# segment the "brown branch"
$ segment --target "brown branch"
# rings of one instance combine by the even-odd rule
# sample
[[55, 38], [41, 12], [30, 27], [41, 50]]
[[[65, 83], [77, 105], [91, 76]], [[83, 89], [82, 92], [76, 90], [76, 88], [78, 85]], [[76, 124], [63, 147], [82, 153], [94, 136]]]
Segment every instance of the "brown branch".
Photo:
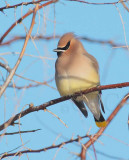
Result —
[[[42, 40], [47, 40], [58, 39], [62, 36], [57, 35], [55, 36], [32, 36], [32, 39], [37, 40], [41, 39]], [[1, 44], [0, 45], [1, 46], [9, 45], [13, 42], [20, 40], [24, 40], [25, 38], [25, 36], [14, 36], [13, 38]]]
[[[21, 21], [30, 15], [34, 12], [34, 8], [33, 10], [29, 10], [25, 15], [20, 18], [15, 22], [11, 25], [11, 26], [3, 35], [0, 39], [0, 44], [1, 44], [3, 40], [9, 33], [17, 24], [21, 23]], [[38, 10], [44, 7], [53, 3], [57, 2], [57, 0], [52, 0], [48, 2], [46, 2], [46, 3], [39, 6], [38, 5]]]
[[[23, 16], [17, 20], [17, 21], [13, 23], [11, 27], [6, 31], [0, 39], [0, 44], [1, 44], [3, 40], [8, 34], [17, 24], [21, 23], [21, 21], [27, 17], [31, 14], [32, 14], [34, 10], [31, 10], [29, 11]], [[122, 2], [126, 2], [129, 0], [121, 1], [114, 2], [104, 3], [94, 3], [81, 0], [66, 0], [69, 1], [73, 1], [80, 2], [88, 4], [99, 5], [101, 5], [105, 4], [103, 5], [108, 4], [117, 4]], [[38, 9], [38, 10], [50, 4], [57, 2], [59, 0], [52, 0], [48, 2], [39, 6]]]
[[129, 98], [129, 93], [126, 95], [125, 96], [120, 102], [108, 118], [107, 121], [107, 126], [105, 127], [100, 128], [98, 132], [92, 137], [92, 140], [90, 140], [87, 142], [86, 143], [84, 146], [85, 146], [85, 148], [83, 147], [80, 155], [81, 159], [81, 160], [85, 160], [86, 158], [86, 152], [89, 147], [101, 136], [104, 131], [108, 126], [112, 120], [117, 114], [124, 105]]
[[[80, 36], [80, 39], [93, 43], [103, 44], [101, 45], [106, 44], [107, 44], [113, 47], [125, 46], [123, 45], [125, 44], [120, 44], [116, 43], [112, 40], [104, 40], [94, 39], [87, 37], [82, 36], [81, 38]], [[126, 49], [126, 48], [125, 47], [125, 49]]]
[[79, 142], [80, 140], [89, 137], [87, 135], [80, 137], [79, 135], [78, 138], [74, 139], [70, 139], [69, 141], [66, 141], [57, 145], [54, 145], [54, 144], [48, 147], [40, 149], [35, 150], [29, 149], [31, 150], [26, 150], [13, 153], [8, 153], [10, 154], [7, 153], [3, 154], [0, 158], [1, 159], [5, 158], [6, 157], [12, 156], [16, 156], [26, 153], [36, 153], [46, 151], [52, 149], [59, 148], [67, 144], [74, 142]]
[[123, 2], [127, 2], [128, 0], [119, 1], [121, 0], [114, 2], [98, 3], [90, 2], [89, 2], [82, 0], [66, 0], [68, 1], [72, 1], [84, 3], [92, 5], [113, 5], [118, 4]]
[[[105, 44], [109, 45], [113, 47], [117, 47], [124, 46], [124, 44], [120, 44], [116, 43], [112, 40], [103, 40], [95, 39], [84, 36], [80, 36], [79, 39], [92, 43], [94, 43], [103, 44], [101, 45]], [[1, 46], [10, 45], [11, 43], [16, 41], [17, 42], [19, 40], [24, 40], [25, 38], [25, 36], [14, 36], [13, 38], [1, 44], [0, 45]], [[54, 36], [56, 37], [50, 36], [36, 36], [38, 37], [32, 36], [32, 38], [34, 38], [36, 40], [47, 40], [45, 41], [56, 39], [58, 39], [62, 36], [59, 35]], [[124, 47], [124, 49], [127, 49], [127, 47]]]
[[35, 130], [23, 131], [14, 132], [10, 133], [6, 133], [0, 134], [0, 136], [9, 135], [13, 135], [17, 134], [28, 133], [35, 132], [40, 130], [42, 129], [37, 129]]
[[[93, 142], [92, 141], [92, 137], [90, 135], [89, 138], [91, 142], [94, 153], [95, 157], [95, 160], [97, 160], [97, 157], [95, 147]], [[82, 147], [84, 148], [86, 146], [83, 145]], [[86, 148], [85, 149], [86, 151]]]
[[31, 105], [29, 108], [19, 113], [12, 117], [7, 121], [1, 125], [0, 126], [0, 131], [4, 129], [13, 124], [14, 124], [15, 121], [19, 119], [19, 117], [21, 118], [30, 113], [41, 110], [45, 110], [46, 108], [50, 106], [58, 103], [61, 102], [68, 100], [74, 97], [79, 96], [83, 94], [86, 94], [91, 92], [104, 90], [109, 89], [117, 88], [121, 88], [129, 86], [129, 82], [124, 82], [126, 83], [122, 83], [107, 85], [94, 87], [80, 92], [76, 92], [75, 94], [62, 97], [55, 99], [54, 99], [43, 104], [38, 106], [35, 106], [35, 107]]
[[[8, 4], [6, 6], [0, 8], [0, 11], [6, 10], [5, 9], [16, 8], [20, 6], [24, 6], [24, 5], [26, 6], [31, 4], [38, 4], [38, 3], [44, 2], [44, 1], [47, 1], [47, 0], [38, 0], [38, 1], [33, 1], [33, 2], [31, 1], [31, 2], [22, 2], [22, 3], [16, 4], [11, 6]], [[92, 2], [86, 2], [85, 0], [83, 3], [86, 3], [86, 4], [93, 4], [93, 5], [118, 4], [118, 3], [124, 3], [124, 2], [127, 2], [127, 0], [124, 1], [117, 1], [117, 2], [107, 2], [107, 3], [92, 3]], [[77, 1], [77, 0], [76, 1]], [[79, 1], [79, 0], [78, 0]]]
[[41, 2], [48, 1], [46, 0], [38, 0], [38, 1], [24, 2], [10, 6], [8, 3], [6, 6], [0, 8], [0, 11], [3, 11], [5, 9], [16, 8], [20, 6], [24, 6], [25, 5], [26, 6], [32, 4], [37, 4]]
[[[51, 79], [47, 81], [41, 82], [36, 81], [22, 76], [15, 73], [14, 75], [19, 77], [25, 80], [27, 80], [38, 84], [30, 84], [26, 86], [16, 86], [15, 84], [11, 85], [8, 85], [8, 87], [13, 87], [14, 88], [15, 87], [17, 89], [24, 89], [22, 88], [26, 89], [24, 88], [38, 87], [40, 85], [45, 85], [50, 87], [54, 89], [55, 89], [55, 88], [48, 85], [48, 83], [52, 82], [54, 79], [54, 78]], [[0, 66], [5, 69], [10, 73], [12, 69], [7, 65], [0, 62]], [[0, 87], [2, 87], [1, 85]]]
[[[45, 151], [56, 148], [59, 148], [67, 144], [74, 142], [80, 142], [81, 139], [88, 137], [90, 137], [90, 139], [85, 145], [85, 149], [83, 146], [82, 151], [80, 155], [81, 159], [81, 160], [85, 160], [86, 159], [85, 152], [86, 154], [86, 149], [87, 149], [99, 138], [106, 128], [107, 127], [102, 127], [93, 137], [91, 135], [87, 135], [80, 137], [79, 135], [78, 138], [74, 139], [72, 139], [68, 141], [63, 142], [57, 145], [52, 145], [48, 147], [40, 149], [35, 150], [29, 149], [31, 150], [26, 150], [13, 153], [6, 153], [1, 156], [0, 159], [2, 159], [6, 157], [12, 156], [16, 156], [26, 153], [37, 153]], [[111, 121], [120, 110], [129, 98], [129, 92], [121, 101], [115, 109], [111, 114], [107, 120], [107, 126], [108, 126]]]
[[35, 23], [35, 19], [36, 13], [38, 9], [38, 5], [36, 5], [35, 10], [34, 8], [33, 15], [31, 25], [28, 33], [25, 40], [22, 50], [16, 63], [14, 67], [9, 74], [9, 75], [4, 83], [1, 87], [0, 94], [0, 98], [4, 92], [12, 79], [21, 61], [25, 51], [26, 47], [32, 31], [33, 27]]
[[18, 86], [14, 84], [8, 86], [8, 88], [15, 88], [19, 90], [23, 89], [27, 89], [35, 87], [38, 87], [42, 85], [45, 85], [49, 82], [45, 81], [39, 84], [30, 84], [22, 86]]
[[125, 2], [124, 2], [121, 0], [120, 1], [125, 9], [129, 12], [129, 8], [126, 6]]

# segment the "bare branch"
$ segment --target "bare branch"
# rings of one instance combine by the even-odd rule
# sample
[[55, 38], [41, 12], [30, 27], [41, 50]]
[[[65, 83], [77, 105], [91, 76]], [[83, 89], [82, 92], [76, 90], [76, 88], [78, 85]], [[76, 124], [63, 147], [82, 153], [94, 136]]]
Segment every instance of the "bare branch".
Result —
[[108, 126], [112, 120], [117, 114], [124, 105], [129, 98], [129, 93], [126, 95], [125, 96], [120, 102], [108, 118], [107, 121], [107, 126], [105, 127], [100, 128], [98, 132], [92, 137], [91, 136], [92, 140], [91, 139], [87, 142], [86, 143], [84, 146], [86, 147], [84, 148], [82, 148], [81, 154], [80, 158], [81, 156], [81, 160], [87, 159], [86, 158], [86, 152], [89, 147], [101, 136], [104, 131]]
[[[5, 6], [0, 8], [0, 11], [2, 11], [6, 9], [15, 8], [19, 7], [20, 6], [24, 6], [25, 5], [26, 6], [32, 4], [39, 4], [37, 3], [41, 4], [40, 3], [48, 0], [38, 0], [38, 1], [24, 2], [13, 5], [12, 6], [8, 4]], [[125, 2], [129, 1], [127, 0], [123, 0], [125, 1], [120, 0], [115, 2], [99, 3], [87, 2], [87, 1], [73, 0], [69, 0], [71, 1], [75, 1], [82, 2], [87, 4], [96, 5], [108, 5], [122, 3], [122, 6], [123, 4], [124, 8], [127, 8], [125, 6]]]
[[[38, 35], [40, 36], [32, 36], [31, 35], [32, 39], [37, 40], [42, 39], [43, 40], [47, 40], [58, 39], [62, 36], [57, 35], [55, 36], [44, 36]], [[13, 42], [20, 40], [24, 40], [25, 38], [25, 36], [14, 36], [12, 39], [5, 42], [1, 44], [0, 45], [1, 46], [9, 45]]]
[[[103, 40], [90, 38], [86, 36], [81, 36], [78, 38], [87, 42], [94, 43], [103, 44], [101, 45], [106, 44], [112, 46], [110, 47], [115, 47], [115, 48], [117, 47], [124, 46], [124, 44], [115, 43], [113, 40]], [[32, 37], [33, 39], [38, 40], [47, 40], [45, 41], [56, 39], [58, 39], [62, 36], [58, 35], [55, 35], [57, 36], [35, 36], [37, 37], [33, 36]], [[14, 36], [13, 38], [1, 44], [0, 45], [1, 46], [9, 45], [16, 41], [20, 40], [24, 40], [25, 38], [25, 36]], [[127, 47], [124, 47], [124, 49], [127, 49]]]
[[56, 148], [59, 148], [67, 144], [74, 142], [79, 142], [80, 140], [88, 137], [87, 135], [80, 137], [79, 135], [78, 138], [74, 139], [70, 139], [69, 141], [66, 141], [57, 145], [53, 145], [48, 147], [36, 150], [31, 150], [33, 149], [21, 151], [14, 153], [8, 153], [10, 154], [7, 153], [3, 154], [0, 158], [1, 159], [2, 159], [6, 157], [12, 156], [16, 156], [26, 153], [36, 153], [40, 152], [45, 151]]
[[0, 92], [0, 97], [1, 97], [7, 87], [12, 79], [21, 61], [25, 51], [27, 44], [31, 34], [33, 27], [35, 23], [35, 19], [36, 13], [38, 9], [38, 6], [36, 6], [34, 10], [33, 16], [30, 28], [25, 40], [21, 53], [14, 67], [9, 74], [9, 75], [6, 80], [4, 84], [2, 86]]
[[38, 1], [24, 2], [10, 6], [8, 3], [6, 6], [0, 8], [0, 11], [3, 11], [5, 9], [16, 8], [20, 6], [24, 6], [25, 5], [26, 6], [32, 4], [37, 4], [48, 0], [38, 0]]
[[117, 88], [121, 88], [129, 86], [129, 82], [124, 82], [126, 83], [122, 83], [107, 85], [94, 87], [80, 92], [76, 92], [75, 94], [61, 97], [56, 99], [54, 99], [43, 104], [38, 106], [35, 106], [35, 107], [32, 105], [27, 109], [19, 113], [12, 117], [7, 121], [1, 125], [0, 126], [0, 131], [4, 129], [13, 124], [14, 124], [14, 122], [20, 118], [21, 118], [30, 113], [41, 110], [45, 110], [48, 107], [55, 104], [68, 100], [74, 97], [79, 96], [83, 94], [87, 94], [91, 92], [104, 90], [109, 89]]
[[[14, 84], [12, 85], [7, 86], [10, 88], [15, 88], [19, 90], [23, 89], [27, 89], [41, 86], [42, 85], [47, 85], [48, 87], [47, 83], [51, 81], [43, 81], [45, 82], [40, 82], [40, 84], [31, 84], [31, 83], [27, 85], [22, 86], [18, 86]], [[51, 87], [51, 88], [55, 89], [52, 87]]]
[[111, 2], [99, 3], [89, 2], [82, 0], [66, 0], [68, 1], [72, 1], [79, 2], [92, 5], [112, 5], [119, 4], [120, 3], [129, 1], [129, 0], [125, 0], [121, 1], [121, 0], [115, 2]]
[[129, 92], [121, 101], [115, 109], [111, 114], [107, 120], [107, 125], [106, 127], [102, 127], [93, 137], [90, 135], [86, 135], [82, 137], [78, 136], [78, 138], [74, 139], [72, 139], [68, 141], [63, 142], [57, 145], [52, 145], [48, 147], [36, 150], [32, 150], [32, 149], [21, 151], [13, 153], [9, 153], [9, 154], [7, 153], [3, 154], [0, 158], [2, 159], [6, 157], [12, 156], [16, 156], [26, 153], [37, 153], [49, 150], [51, 149], [63, 147], [65, 145], [69, 143], [76, 142], [80, 142], [81, 139], [88, 137], [90, 137], [90, 139], [82, 148], [81, 155], [80, 153], [81, 160], [85, 160], [86, 159], [85, 152], [86, 154], [86, 149], [88, 149], [102, 134], [112, 120], [120, 110], [129, 98]]
[[[33, 10], [29, 10], [25, 15], [20, 18], [15, 22], [11, 25], [11, 26], [3, 35], [0, 39], [0, 44], [1, 44], [3, 40], [9, 33], [17, 24], [21, 23], [21, 21], [30, 15], [34, 12], [34, 8]], [[52, 0], [48, 2], [39, 6], [38, 5], [38, 10], [44, 7], [53, 3], [57, 2], [57, 0]]]
[[12, 135], [25, 133], [35, 132], [40, 130], [42, 129], [37, 129], [35, 130], [23, 131], [14, 132], [10, 133], [6, 133], [0, 134], [0, 136], [8, 135]]
[[46, 111], [53, 115], [55, 117], [67, 128], [69, 127], [64, 123], [62, 119], [60, 118], [55, 114], [51, 111], [47, 109], [46, 110]]
[[124, 8], [129, 12], [129, 8], [127, 6], [124, 1], [120, 0]]
[[[47, 81], [41, 82], [30, 79], [22, 76], [15, 73], [14, 75], [19, 77], [25, 80], [27, 80], [35, 83], [37, 84], [32, 84], [21, 86], [16, 86], [15, 84], [11, 85], [8, 85], [8, 87], [13, 87], [14, 88], [15, 86], [16, 89], [20, 89], [19, 90], [24, 88], [25, 89], [33, 87], [37, 87], [41, 85], [45, 85], [53, 89], [56, 89], [48, 84], [49, 83], [51, 82], [55, 79], [53, 78]], [[12, 69], [7, 65], [0, 62], [0, 66], [4, 68], [5, 69], [10, 73]]]

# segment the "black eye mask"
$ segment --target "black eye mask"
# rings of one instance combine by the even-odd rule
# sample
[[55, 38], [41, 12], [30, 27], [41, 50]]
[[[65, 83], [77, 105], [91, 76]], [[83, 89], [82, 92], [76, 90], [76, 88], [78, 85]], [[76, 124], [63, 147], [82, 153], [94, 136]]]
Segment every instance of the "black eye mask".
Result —
[[70, 41], [65, 45], [67, 46], [60, 48], [62, 47], [58, 47], [57, 49], [66, 50], [68, 49], [70, 45]]

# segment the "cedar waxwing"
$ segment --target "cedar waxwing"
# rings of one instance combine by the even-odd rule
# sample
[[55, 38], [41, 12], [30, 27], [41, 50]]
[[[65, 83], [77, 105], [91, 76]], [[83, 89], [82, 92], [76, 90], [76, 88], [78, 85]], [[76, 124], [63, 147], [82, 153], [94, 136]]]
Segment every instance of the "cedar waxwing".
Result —
[[[78, 91], [84, 90], [90, 88], [100, 85], [99, 72], [98, 74], [99, 67], [97, 62], [96, 59], [85, 50], [81, 42], [75, 37], [73, 33], [66, 33], [59, 40], [57, 49], [56, 49], [52, 51], [57, 52], [58, 57], [56, 61], [55, 67], [56, 71], [55, 76], [56, 84], [59, 92], [61, 96], [69, 95], [73, 94]], [[86, 118], [88, 114], [84, 104], [88, 105], [87, 106], [93, 114], [96, 124], [98, 127], [102, 127], [106, 126], [106, 122], [102, 114], [100, 108], [100, 104], [104, 113], [104, 109], [103, 104], [101, 100], [101, 93], [97, 91], [96, 92], [92, 92], [88, 94], [85, 94], [75, 98], [72, 98], [72, 100], [75, 104], [80, 110]]]

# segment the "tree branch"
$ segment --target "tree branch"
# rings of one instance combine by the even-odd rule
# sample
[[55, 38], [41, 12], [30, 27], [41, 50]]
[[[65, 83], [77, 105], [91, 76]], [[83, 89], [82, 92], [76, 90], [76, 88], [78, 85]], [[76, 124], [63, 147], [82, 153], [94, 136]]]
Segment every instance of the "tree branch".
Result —
[[32, 4], [37, 4], [41, 2], [48, 1], [46, 0], [38, 0], [38, 1], [24, 2], [10, 6], [8, 3], [6, 6], [0, 8], [0, 11], [3, 11], [5, 9], [16, 8], [20, 6], [24, 6], [25, 5], [26, 6]]
[[125, 9], [129, 12], [129, 9], [126, 5], [124, 1], [120, 0], [120, 1]]
[[35, 132], [40, 130], [42, 129], [37, 129], [35, 130], [23, 131], [14, 132], [10, 133], [6, 133], [0, 134], [0, 136], [9, 135], [13, 135], [17, 134], [28, 133]]
[[121, 1], [121, 0], [114, 2], [107, 2], [99, 3], [89, 2], [82, 0], [66, 0], [68, 1], [72, 1], [84, 3], [92, 5], [110, 5], [119, 4], [120, 3], [129, 1], [129, 0], [125, 0]]
[[54, 99], [45, 103], [41, 105], [33, 107], [35, 106], [31, 105], [29, 105], [31, 106], [27, 109], [19, 113], [12, 117], [7, 121], [1, 125], [0, 126], [0, 131], [8, 127], [9, 126], [14, 124], [14, 122], [20, 118], [21, 118], [30, 113], [41, 110], [45, 110], [48, 107], [55, 104], [68, 100], [74, 97], [79, 96], [83, 94], [87, 94], [91, 92], [104, 90], [109, 89], [117, 88], [121, 88], [129, 86], [129, 82], [124, 82], [126, 83], [122, 83], [107, 85], [94, 87], [80, 92], [76, 92], [75, 94], [61, 97], [56, 99]]
[[88, 149], [102, 134], [112, 120], [120, 110], [129, 98], [129, 92], [121, 101], [115, 109], [111, 114], [107, 120], [107, 125], [106, 127], [102, 127], [93, 137], [91, 135], [87, 135], [80, 137], [79, 135], [78, 138], [74, 139], [72, 139], [68, 141], [63, 142], [57, 145], [52, 145], [48, 147], [40, 149], [35, 150], [29, 149], [31, 150], [26, 150], [13, 153], [6, 153], [1, 156], [0, 159], [2, 159], [6, 157], [12, 156], [16, 156], [26, 153], [37, 153], [49, 150], [51, 149], [63, 147], [64, 145], [74, 142], [80, 142], [80, 140], [84, 138], [89, 137], [90, 139], [85, 145], [85, 147], [83, 147], [80, 155], [81, 159], [81, 160], [85, 160], [86, 159], [85, 152], [86, 154], [86, 149]]
[[86, 152], [89, 147], [101, 136], [104, 131], [108, 126], [112, 120], [117, 114], [124, 105], [129, 98], [129, 93], [126, 95], [125, 96], [120, 102], [108, 118], [107, 121], [107, 126], [105, 127], [100, 128], [98, 132], [92, 137], [90, 137], [90, 140], [84, 144], [85, 148], [83, 146], [82, 148], [81, 155], [80, 153], [81, 160], [85, 160], [86, 158]]
[[[20, 22], [34, 12], [34, 8], [33, 10], [29, 10], [25, 15], [20, 18], [15, 22], [11, 25], [11, 26], [3, 35], [0, 39], [0, 44], [1, 44], [3, 40], [9, 33], [17, 24], [22, 23]], [[48, 2], [39, 6], [38, 5], [38, 10], [44, 7], [53, 3], [57, 2], [57, 0], [52, 0]]]
[[[37, 87], [41, 85], [45, 85], [53, 89], [56, 89], [48, 84], [49, 83], [51, 82], [55, 79], [53, 78], [47, 81], [41, 82], [30, 79], [22, 76], [15, 73], [14, 75], [19, 77], [25, 80], [31, 81], [32, 82], [37, 84], [31, 84], [23, 86], [16, 86], [15, 84], [11, 85], [8, 85], [8, 87], [15, 87], [17, 89], [24, 89], [22, 88], [26, 89], [25, 88]], [[0, 66], [5, 69], [10, 73], [12, 69], [7, 65], [0, 62]], [[2, 87], [1, 85], [0, 87]]]
[[[106, 40], [96, 39], [90, 38], [86, 36], [79, 36], [78, 38], [87, 42], [94, 43], [103, 44], [101, 45], [105, 44], [110, 45], [112, 47], [120, 47], [125, 45], [123, 44], [116, 43], [112, 40]], [[32, 36], [32, 38], [34, 38], [36, 40], [47, 40], [45, 41], [56, 39], [58, 39], [62, 36], [58, 35], [55, 35], [57, 36], [36, 36], [38, 37]], [[1, 44], [0, 45], [1, 46], [9, 45], [16, 41], [20, 40], [24, 40], [25, 38], [25, 36], [14, 36], [13, 38]], [[124, 49], [127, 49], [127, 47], [124, 47]]]
[[78, 138], [74, 139], [70, 139], [69, 141], [66, 141], [57, 145], [54, 145], [54, 144], [48, 147], [40, 149], [35, 150], [29, 149], [31, 150], [26, 150], [13, 153], [9, 153], [8, 155], [8, 153], [4, 153], [0, 158], [1, 159], [5, 158], [6, 157], [12, 156], [16, 156], [26, 153], [36, 153], [49, 150], [51, 149], [63, 147], [64, 145], [74, 142], [79, 142], [80, 140], [89, 137], [87, 135], [80, 137], [79, 135]]
[[25, 40], [22, 50], [18, 59], [14, 67], [9, 74], [9, 75], [6, 80], [5, 82], [1, 87], [0, 93], [0, 97], [1, 97], [7, 87], [12, 79], [21, 61], [25, 51], [27, 44], [31, 34], [33, 27], [35, 23], [35, 19], [36, 13], [38, 9], [38, 5], [37, 5], [34, 10], [33, 15], [33, 16], [30, 28]]

